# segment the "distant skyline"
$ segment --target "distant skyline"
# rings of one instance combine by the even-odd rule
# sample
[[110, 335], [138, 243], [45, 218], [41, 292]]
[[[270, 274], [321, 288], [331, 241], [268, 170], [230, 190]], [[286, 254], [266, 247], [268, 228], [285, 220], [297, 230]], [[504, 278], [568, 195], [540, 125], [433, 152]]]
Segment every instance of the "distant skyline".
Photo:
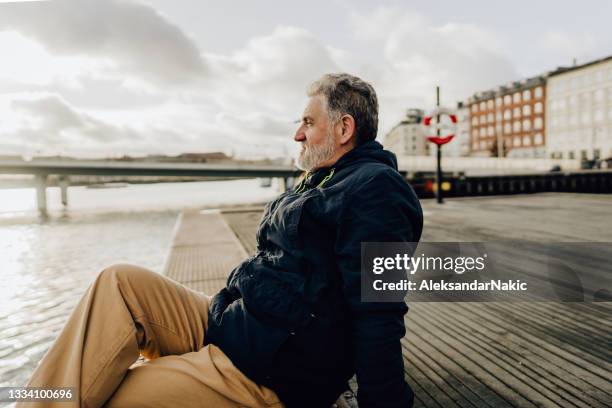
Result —
[[401, 119], [406, 108], [432, 108], [436, 83], [441, 86], [443, 104], [451, 106], [479, 91], [569, 65], [575, 57], [579, 64], [612, 54], [611, 2], [589, 0], [567, 4], [552, 1], [499, 3], [481, 1], [439, 2], [342, 0], [299, 2], [263, 1], [259, 2], [235, 1], [220, 6], [218, 2], [153, 0], [142, 2], [113, 0], [55, 0], [40, 2], [0, 2], [0, 154], [43, 155], [57, 154], [88, 157], [222, 151], [242, 157], [292, 155], [298, 146], [291, 138], [306, 101], [305, 87], [324, 72], [348, 71], [370, 81], [378, 92], [380, 107], [379, 139]]

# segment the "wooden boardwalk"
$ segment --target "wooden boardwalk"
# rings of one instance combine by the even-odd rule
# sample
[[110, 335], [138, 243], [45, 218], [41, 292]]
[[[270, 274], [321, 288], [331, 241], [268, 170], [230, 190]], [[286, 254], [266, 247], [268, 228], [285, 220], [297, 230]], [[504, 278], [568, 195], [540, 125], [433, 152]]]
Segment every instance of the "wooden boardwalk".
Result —
[[[406, 378], [416, 393], [415, 407], [612, 407], [612, 303], [548, 303], [412, 303], [406, 318], [407, 335], [403, 340]], [[612, 196], [565, 194], [538, 194], [528, 196], [494, 197], [449, 200], [444, 206], [438, 206], [432, 201], [423, 202], [426, 220], [423, 239], [427, 241], [481, 241], [507, 239], [525, 239], [539, 242], [580, 241], [597, 241], [612, 242]], [[228, 272], [255, 248], [255, 230], [261, 215], [261, 208], [246, 208], [220, 212], [184, 213], [178, 221], [174, 242], [165, 270], [169, 276], [196, 289], [212, 294], [223, 286]]]

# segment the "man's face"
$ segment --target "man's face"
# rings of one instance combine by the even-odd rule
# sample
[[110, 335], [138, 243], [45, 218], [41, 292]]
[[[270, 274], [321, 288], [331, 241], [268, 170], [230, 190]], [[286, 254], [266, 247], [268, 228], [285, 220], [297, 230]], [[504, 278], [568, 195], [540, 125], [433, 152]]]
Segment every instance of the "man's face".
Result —
[[311, 97], [304, 111], [301, 123], [294, 136], [294, 140], [301, 143], [301, 149], [297, 164], [300, 169], [310, 171], [326, 166], [336, 152], [336, 145], [333, 133], [326, 108], [326, 103], [323, 97], [319, 95]]

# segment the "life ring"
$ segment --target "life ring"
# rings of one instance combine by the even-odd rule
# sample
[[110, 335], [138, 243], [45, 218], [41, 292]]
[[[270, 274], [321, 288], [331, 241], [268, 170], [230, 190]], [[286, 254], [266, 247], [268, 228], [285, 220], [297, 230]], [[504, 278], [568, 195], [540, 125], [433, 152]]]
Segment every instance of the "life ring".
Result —
[[[455, 137], [455, 133], [458, 120], [456, 114], [454, 114], [452, 110], [444, 107], [437, 107], [428, 115], [423, 117], [423, 125], [426, 129], [426, 134], [430, 134], [426, 137], [429, 142], [439, 145], [442, 145], [450, 142]], [[449, 118], [451, 125], [440, 123], [434, 123], [433, 119], [439, 115], [440, 117], [445, 116]], [[435, 135], [431, 135], [431, 133], [437, 133], [437, 130], [444, 131], [448, 131], [449, 133], [439, 136]]]

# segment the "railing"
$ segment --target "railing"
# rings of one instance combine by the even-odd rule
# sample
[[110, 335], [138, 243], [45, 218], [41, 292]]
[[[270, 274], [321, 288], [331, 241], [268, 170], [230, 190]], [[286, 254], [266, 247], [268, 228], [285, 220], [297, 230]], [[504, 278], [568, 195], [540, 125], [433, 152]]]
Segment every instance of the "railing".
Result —
[[[562, 172], [489, 176], [457, 176], [449, 174], [444, 177], [443, 192], [444, 197], [456, 197], [513, 194], [526, 194], [540, 192], [564, 192], [587, 193], [612, 193], [612, 170], [583, 170], [585, 171]], [[422, 198], [434, 198], [435, 185], [433, 176], [424, 174], [415, 174], [410, 181], [417, 195]]]

